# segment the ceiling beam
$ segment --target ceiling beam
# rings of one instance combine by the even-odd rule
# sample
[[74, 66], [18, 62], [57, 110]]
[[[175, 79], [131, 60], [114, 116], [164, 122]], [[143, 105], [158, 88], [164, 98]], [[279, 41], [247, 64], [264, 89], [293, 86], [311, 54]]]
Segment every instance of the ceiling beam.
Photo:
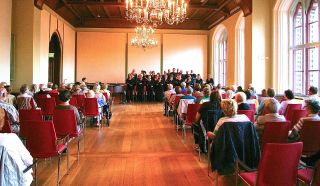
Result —
[[91, 10], [91, 6], [90, 8], [87, 6], [85, 6], [85, 7], [92, 17], [97, 18], [97, 15], [93, 13], [92, 8]]
[[66, 6], [77, 18], [81, 20], [82, 19], [80, 15], [75, 11], [73, 7], [69, 4], [68, 3], [66, 0], [62, 0], [62, 1]]
[[230, 17], [234, 14], [241, 10], [239, 7], [238, 8], [233, 10], [233, 14], [230, 14], [226, 15], [223, 17], [214, 22], [208, 26], [206, 27], [209, 29], [210, 29], [219, 24]]
[[252, 0], [234, 0], [237, 5], [240, 6], [241, 10], [242, 9], [244, 16], [245, 17], [251, 14], [252, 12]]
[[228, 4], [233, 0], [226, 0], [224, 1], [223, 2], [223, 3], [219, 5], [219, 8], [210, 13], [202, 22], [202, 24], [206, 22], [208, 20], [215, 14], [220, 11]]

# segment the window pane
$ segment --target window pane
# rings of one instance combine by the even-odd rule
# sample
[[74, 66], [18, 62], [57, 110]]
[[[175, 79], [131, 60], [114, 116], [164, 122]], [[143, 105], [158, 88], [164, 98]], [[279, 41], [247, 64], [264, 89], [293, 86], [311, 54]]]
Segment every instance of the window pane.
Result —
[[295, 71], [303, 71], [304, 66], [303, 68], [302, 54], [302, 50], [298, 50], [294, 52], [295, 67], [294, 65], [295, 69]]
[[304, 66], [302, 58], [302, 50], [297, 50], [295, 51], [294, 52], [294, 70], [295, 70], [293, 75], [294, 75], [293, 79], [294, 85], [294, 92], [302, 94], [303, 92], [303, 83], [304, 85], [303, 78]]
[[303, 73], [301, 72], [295, 72], [295, 76], [294, 80], [295, 80], [294, 88], [294, 92], [300, 94], [298, 93], [303, 94], [303, 81], [302, 83], [303, 79]]
[[310, 87], [311, 86], [313, 86], [318, 87], [319, 85], [319, 71], [312, 71], [314, 72], [309, 72]]
[[308, 48], [308, 53], [309, 65], [309, 69], [307, 70], [319, 70], [319, 49], [317, 48], [311, 48], [309, 50]]
[[319, 23], [318, 4], [316, 1], [314, 1], [311, 6], [312, 6], [308, 15], [308, 20], [309, 26], [308, 30], [309, 30], [308, 36], [309, 34], [309, 41], [310, 43], [319, 41], [319, 31], [318, 33], [319, 27]]

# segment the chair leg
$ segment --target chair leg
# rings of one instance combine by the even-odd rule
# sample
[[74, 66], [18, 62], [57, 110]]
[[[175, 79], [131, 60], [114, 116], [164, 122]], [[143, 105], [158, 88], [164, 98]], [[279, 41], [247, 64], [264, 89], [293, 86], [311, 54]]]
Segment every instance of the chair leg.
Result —
[[80, 137], [78, 137], [78, 141], [77, 148], [78, 152], [77, 153], [77, 159], [79, 162], [80, 150]]
[[218, 172], [216, 170], [216, 186], [218, 186]]
[[60, 166], [61, 156], [59, 153], [58, 158], [58, 172], [57, 181], [57, 185], [59, 186], [60, 180]]
[[[34, 174], [35, 176], [35, 185], [37, 186], [37, 163], [36, 161]], [[37, 158], [34, 160], [37, 161]]]
[[69, 152], [68, 143], [67, 141], [67, 146], [66, 150], [67, 156], [67, 176], [69, 173]]

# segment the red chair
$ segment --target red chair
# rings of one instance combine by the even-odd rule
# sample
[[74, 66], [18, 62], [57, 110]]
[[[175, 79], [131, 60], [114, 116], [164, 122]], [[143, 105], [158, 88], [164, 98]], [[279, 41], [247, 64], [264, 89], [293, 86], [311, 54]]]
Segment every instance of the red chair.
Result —
[[196, 120], [196, 115], [201, 105], [199, 104], [188, 104], [187, 109], [186, 118], [185, 122], [183, 122], [183, 130], [184, 140], [186, 137], [186, 126], [192, 126], [192, 125]]
[[[68, 149], [68, 143], [58, 144], [58, 142], [55, 131], [53, 122], [51, 121], [27, 121], [28, 128], [27, 135], [26, 146], [32, 156], [33, 157], [37, 160], [39, 158], [47, 158], [55, 156], [59, 157], [58, 158], [58, 172], [57, 183], [59, 186], [60, 178], [60, 162], [62, 153], [66, 150], [67, 154], [67, 173], [69, 169], [69, 165], [68, 160], [69, 160]], [[35, 180], [37, 177], [37, 164], [35, 167]], [[68, 141], [68, 137], [67, 135], [64, 139]]]
[[107, 103], [109, 101], [109, 97], [107, 93], [103, 93], [103, 94], [105, 97]]
[[297, 182], [297, 170], [302, 151], [303, 143], [298, 142], [296, 143], [279, 144], [273, 143], [269, 143], [265, 145], [263, 150], [261, 159], [259, 164], [258, 171], [255, 171], [239, 173], [239, 168], [240, 162], [237, 161], [236, 181], [236, 185], [238, 185], [238, 177], [240, 177], [246, 184], [251, 186], [258, 185], [271, 185], [278, 186], [282, 185], [291, 186], [295, 186]]
[[[300, 141], [304, 144], [303, 148], [302, 155], [308, 157], [316, 154], [320, 152], [320, 121], [307, 121], [305, 120], [301, 130], [300, 133]], [[314, 177], [314, 170], [310, 168], [304, 168], [298, 170], [298, 176], [299, 180], [307, 184], [311, 185]]]
[[[85, 125], [87, 122], [87, 118], [90, 117], [99, 117], [100, 115], [98, 108], [98, 105], [97, 98], [85, 98], [84, 101], [83, 109], [83, 113], [85, 117]], [[99, 124], [97, 125], [101, 126]], [[97, 122], [99, 123], [99, 121]]]
[[27, 134], [26, 133], [28, 127], [26, 121], [30, 121], [32, 120], [39, 121], [43, 120], [42, 111], [39, 109], [34, 109], [32, 110], [19, 110], [19, 114], [20, 126], [19, 136], [25, 139], [26, 139]]
[[53, 116], [53, 112], [55, 108], [56, 104], [56, 102], [54, 98], [44, 98], [43, 100], [42, 98], [43, 104], [41, 108], [42, 109], [42, 113], [44, 116], [51, 117]]
[[85, 96], [83, 95], [73, 95], [73, 97], [75, 97], [77, 99], [78, 109], [83, 109]]
[[226, 93], [222, 93], [221, 96], [222, 99], [226, 99]]
[[238, 110], [237, 113], [240, 114], [244, 114], [248, 117], [251, 122], [254, 122], [254, 117], [255, 111], [253, 110]]
[[12, 132], [9, 119], [6, 110], [5, 113], [4, 124], [1, 131], [0, 132], [1, 133], [12, 133]]
[[298, 123], [298, 122], [302, 117], [306, 117], [307, 115], [307, 114], [306, 110], [298, 109], [300, 110], [292, 110], [292, 117], [290, 129], [292, 129], [294, 125]]
[[47, 94], [34, 94], [34, 98], [39, 108], [40, 107], [41, 108], [43, 104], [43, 103], [42, 99], [47, 98]]
[[78, 101], [77, 103], [77, 98], [75, 97], [71, 97], [69, 103], [71, 105], [76, 106], [74, 107], [79, 108]]
[[284, 115], [286, 119], [287, 120], [292, 121], [292, 115], [293, 117], [292, 110], [300, 110], [302, 106], [302, 104], [288, 104], [285, 112]]
[[54, 112], [53, 117], [53, 121], [55, 128], [56, 133], [58, 137], [62, 137], [68, 135], [70, 140], [76, 138], [77, 138], [77, 158], [79, 161], [80, 149], [80, 136], [85, 134], [84, 133], [83, 131], [84, 127], [82, 125], [78, 131], [76, 117], [74, 111], [75, 110], [59, 110], [55, 109]]
[[254, 110], [252, 111], [256, 112], [256, 105], [254, 103], [250, 103], [249, 106], [250, 106], [250, 110]]
[[201, 98], [204, 96], [195, 96], [196, 98], [196, 103], [199, 103]]
[[284, 121], [282, 122], [268, 122], [264, 123], [264, 129], [262, 133], [261, 140], [261, 149], [263, 149], [264, 145], [267, 143], [286, 143], [287, 141], [289, 131], [290, 123], [289, 121]]
[[59, 101], [60, 101], [58, 97], [59, 94], [54, 92], [50, 92], [49, 94], [51, 98], [54, 98], [57, 104]]

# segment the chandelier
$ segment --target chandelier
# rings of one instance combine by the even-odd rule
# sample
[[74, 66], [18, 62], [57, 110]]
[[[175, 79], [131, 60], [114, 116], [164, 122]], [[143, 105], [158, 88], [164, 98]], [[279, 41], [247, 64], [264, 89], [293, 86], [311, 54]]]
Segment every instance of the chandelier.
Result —
[[131, 39], [131, 45], [136, 47], [145, 49], [146, 48], [150, 48], [155, 47], [159, 44], [158, 43], [156, 39], [151, 37], [155, 32], [155, 30], [150, 26], [148, 27], [144, 25], [141, 27], [136, 27], [135, 32], [136, 32], [135, 36]]
[[152, 24], [154, 28], [163, 23], [163, 19], [169, 25], [177, 24], [183, 22], [187, 19], [186, 14], [187, 3], [184, 3], [184, 0], [177, 0], [139, 0], [126, 0], [126, 7], [125, 16], [127, 20], [134, 21], [138, 23], [148, 24]]

